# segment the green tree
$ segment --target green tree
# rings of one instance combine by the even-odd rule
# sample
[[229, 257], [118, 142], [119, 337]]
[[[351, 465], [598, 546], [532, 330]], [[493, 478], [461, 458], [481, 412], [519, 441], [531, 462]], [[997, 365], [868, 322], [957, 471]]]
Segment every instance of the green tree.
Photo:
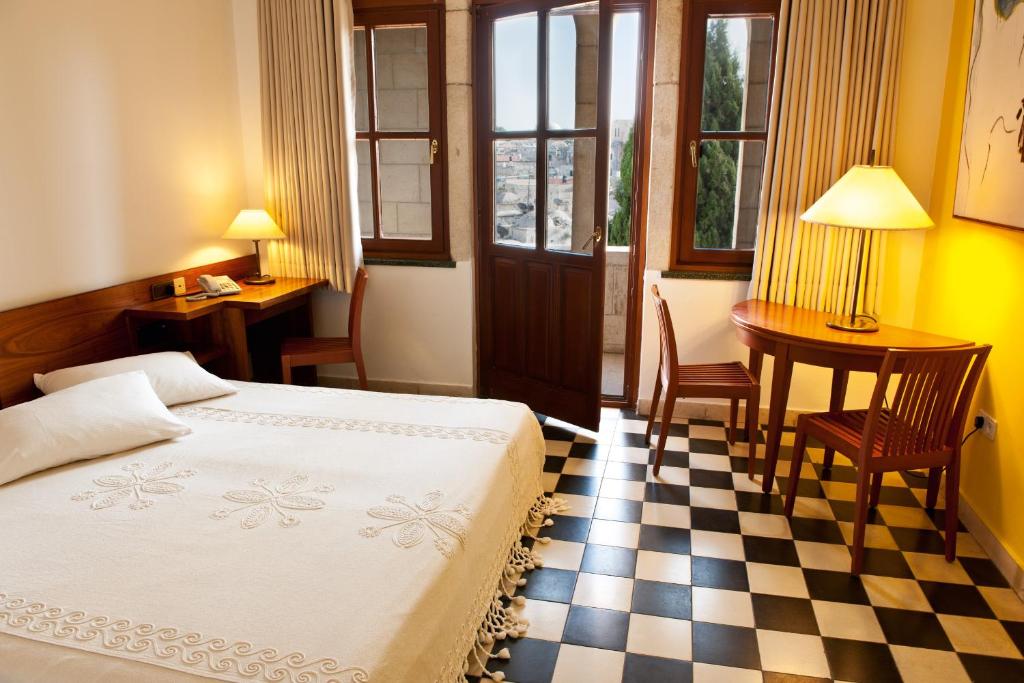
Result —
[[630, 240], [631, 212], [631, 204], [633, 184], [633, 164], [634, 128], [631, 127], [624, 145], [620, 162], [619, 179], [614, 192], [614, 198], [618, 206], [609, 226], [609, 246], [629, 246]]
[[[739, 143], [735, 141], [709, 140], [702, 143], [697, 184], [697, 214], [695, 230], [695, 247], [700, 248], [731, 248], [734, 222], [737, 169]], [[709, 23], [706, 37], [702, 121], [702, 131], [740, 131], [743, 100], [743, 87], [739, 60], [729, 44], [726, 20], [714, 20]]]

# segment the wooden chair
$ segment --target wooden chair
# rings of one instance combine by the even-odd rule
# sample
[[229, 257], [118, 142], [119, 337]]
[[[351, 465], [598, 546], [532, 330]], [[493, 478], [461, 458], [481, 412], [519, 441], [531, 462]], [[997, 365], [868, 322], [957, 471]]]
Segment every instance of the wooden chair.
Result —
[[333, 363], [355, 363], [360, 389], [367, 390], [367, 383], [361, 348], [361, 314], [368, 275], [364, 268], [359, 268], [357, 272], [349, 309], [348, 336], [337, 338], [287, 338], [282, 343], [281, 354], [282, 376], [284, 384], [292, 384], [291, 370], [295, 367]]
[[[792, 515], [807, 438], [812, 437], [849, 458], [858, 470], [851, 574], [858, 575], [863, 565], [865, 526], [868, 508], [878, 505], [883, 472], [928, 468], [930, 472], [925, 506], [931, 509], [935, 507], [942, 470], [946, 469], [945, 545], [947, 562], [955, 558], [958, 512], [958, 487], [962, 437], [972, 398], [991, 347], [986, 345], [954, 350], [889, 350], [884, 358], [868, 409], [805, 414], [798, 418], [785, 510], [787, 517]], [[899, 379], [890, 408], [882, 407], [893, 374], [899, 374]]]
[[657, 444], [654, 474], [657, 475], [660, 469], [676, 399], [681, 397], [698, 398], [725, 398], [730, 400], [730, 418], [729, 443], [735, 443], [737, 434], [738, 400], [746, 400], [746, 426], [749, 443], [748, 476], [753, 477], [756, 449], [760, 391], [759, 381], [741, 362], [689, 365], [679, 365], [674, 332], [667, 304], [660, 294], [656, 284], [652, 288], [659, 325], [661, 353], [646, 433], [646, 440], [650, 443], [659, 400], [663, 387], [665, 391], [662, 424]]

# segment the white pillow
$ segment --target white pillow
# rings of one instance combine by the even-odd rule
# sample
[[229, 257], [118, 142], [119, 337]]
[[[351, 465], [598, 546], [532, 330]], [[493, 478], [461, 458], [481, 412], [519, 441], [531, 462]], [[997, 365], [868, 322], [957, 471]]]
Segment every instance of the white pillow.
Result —
[[0, 410], [0, 485], [38, 471], [72, 462], [126, 450], [191, 433], [191, 428], [173, 416], [161, 402], [143, 372], [137, 371], [89, 381], [48, 396]]
[[36, 387], [46, 395], [95, 379], [133, 371], [144, 371], [159, 399], [167, 406], [213, 398], [238, 392], [234, 386], [203, 369], [189, 352], [162, 352], [121, 358], [109, 361], [61, 369], [45, 374], [35, 374], [34, 379]]

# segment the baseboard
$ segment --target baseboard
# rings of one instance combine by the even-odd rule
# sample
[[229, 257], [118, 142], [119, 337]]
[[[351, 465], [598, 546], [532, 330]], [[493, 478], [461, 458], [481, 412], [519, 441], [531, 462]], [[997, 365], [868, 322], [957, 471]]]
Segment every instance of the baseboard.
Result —
[[961, 493], [959, 505], [959, 516], [960, 520], [993, 562], [1016, 593], [1024, 600], [1024, 570], [1013, 557], [975, 511], [968, 501]]
[[[673, 413], [673, 418], [700, 419], [727, 421], [729, 417], [729, 404], [688, 399], [677, 399]], [[638, 414], [645, 416], [649, 415], [651, 399], [639, 399], [637, 409]], [[787, 409], [785, 420], [785, 425], [794, 426], [797, 418], [801, 411]], [[767, 424], [768, 418], [768, 409], [762, 406], [759, 411], [759, 424]], [[741, 401], [739, 417], [741, 424], [745, 418], [745, 407]]]
[[[475, 393], [472, 386], [466, 385], [422, 383], [393, 380], [368, 380], [369, 390], [380, 392], [465, 397], [473, 397]], [[359, 389], [357, 378], [350, 378], [327, 375], [318, 375], [318, 384], [325, 387], [351, 389]]]

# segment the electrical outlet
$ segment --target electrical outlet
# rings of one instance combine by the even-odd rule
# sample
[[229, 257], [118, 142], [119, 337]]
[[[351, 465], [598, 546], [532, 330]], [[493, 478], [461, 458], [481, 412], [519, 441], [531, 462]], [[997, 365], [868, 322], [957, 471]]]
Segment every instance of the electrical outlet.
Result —
[[996, 436], [997, 426], [997, 421], [983, 410], [979, 410], [978, 415], [984, 422], [981, 428], [981, 433], [990, 440], [994, 440]]

